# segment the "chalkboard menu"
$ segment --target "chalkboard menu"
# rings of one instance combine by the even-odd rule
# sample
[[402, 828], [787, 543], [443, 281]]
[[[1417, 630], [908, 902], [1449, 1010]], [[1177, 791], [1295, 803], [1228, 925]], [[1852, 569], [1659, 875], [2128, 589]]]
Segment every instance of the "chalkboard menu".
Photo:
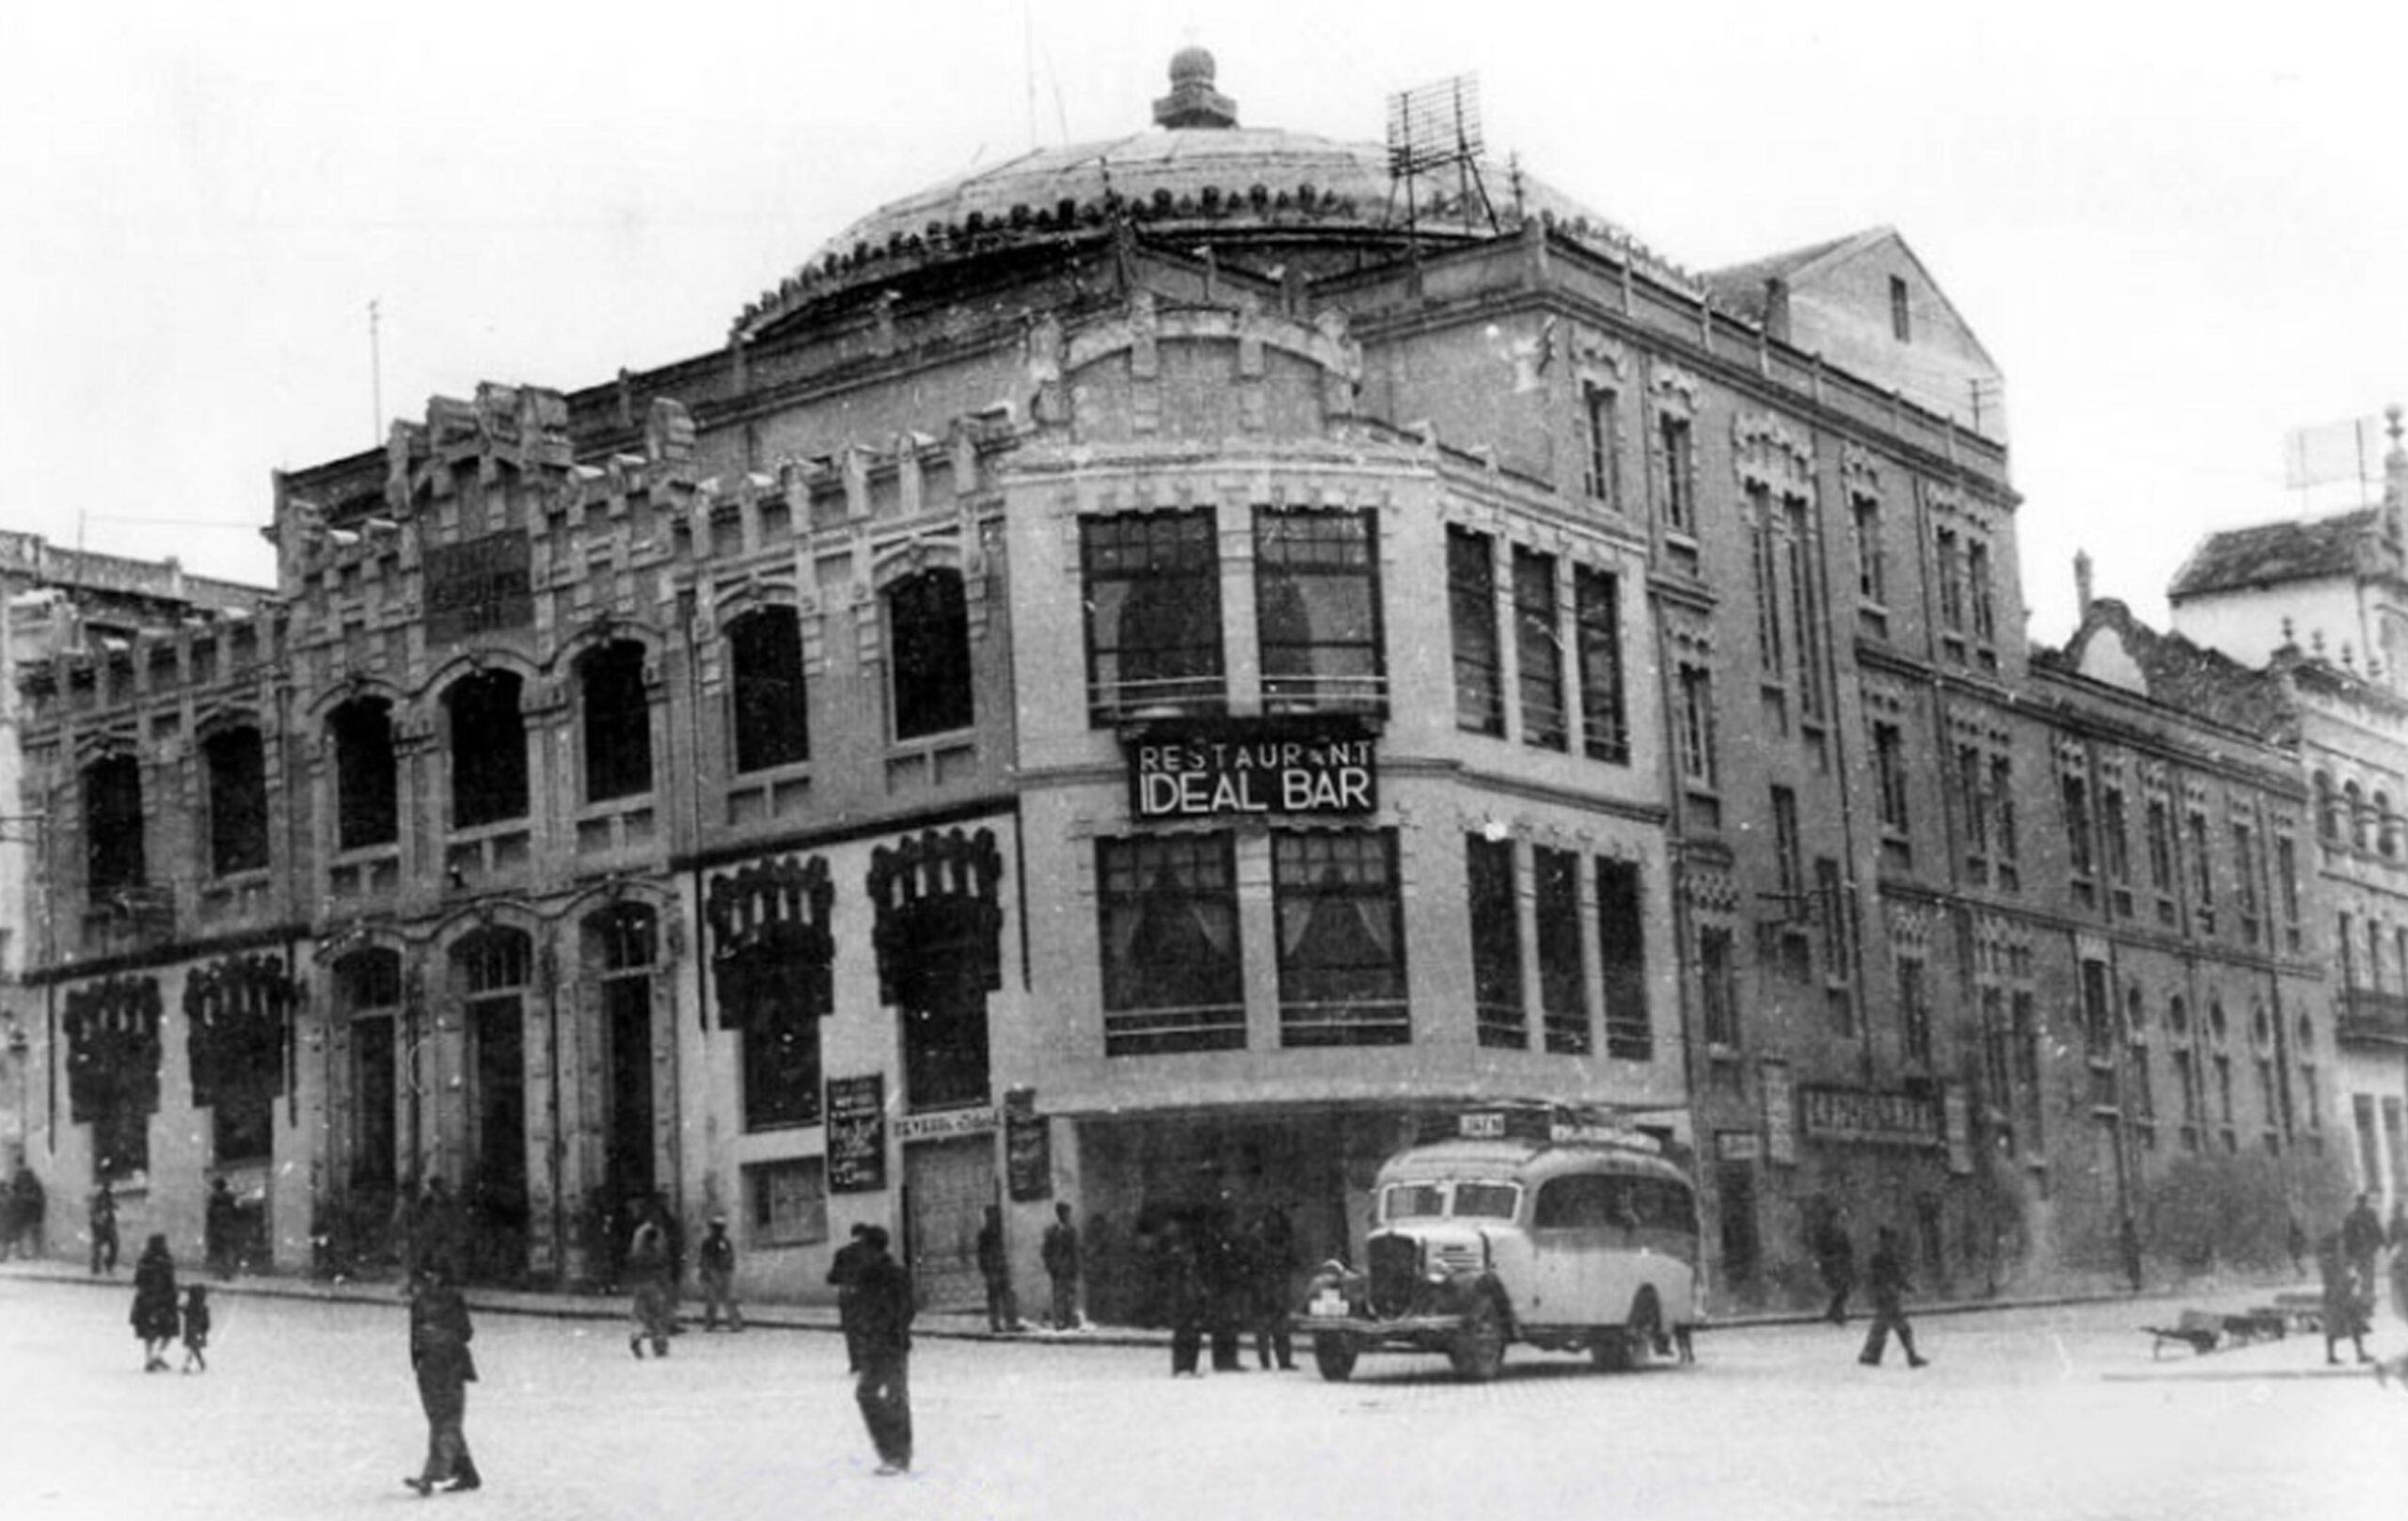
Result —
[[886, 1138], [882, 1074], [873, 1074], [827, 1081], [827, 1177], [831, 1194], [875, 1192], [886, 1189]]
[[1005, 1109], [1006, 1152], [1008, 1194], [1014, 1202], [1047, 1198], [1052, 1195], [1049, 1120], [1035, 1111], [1033, 1094], [1022, 1088], [1007, 1092]]

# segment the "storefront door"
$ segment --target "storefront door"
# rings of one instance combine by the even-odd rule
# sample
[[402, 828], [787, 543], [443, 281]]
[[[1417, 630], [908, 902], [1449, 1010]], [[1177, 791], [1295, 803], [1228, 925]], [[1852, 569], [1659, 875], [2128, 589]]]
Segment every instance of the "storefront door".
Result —
[[986, 1207], [997, 1199], [992, 1136], [983, 1135], [910, 1145], [904, 1149], [909, 1260], [922, 1309], [977, 1308], [984, 1305], [983, 1286], [976, 1261], [976, 1240]]

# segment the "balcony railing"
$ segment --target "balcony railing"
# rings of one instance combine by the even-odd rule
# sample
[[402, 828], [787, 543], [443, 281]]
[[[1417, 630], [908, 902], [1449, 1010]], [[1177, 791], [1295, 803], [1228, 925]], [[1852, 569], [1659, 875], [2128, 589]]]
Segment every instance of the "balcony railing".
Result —
[[2408, 995], [2351, 988], [2342, 991], [2337, 1034], [2343, 1041], [2378, 1041], [2408, 1044]]

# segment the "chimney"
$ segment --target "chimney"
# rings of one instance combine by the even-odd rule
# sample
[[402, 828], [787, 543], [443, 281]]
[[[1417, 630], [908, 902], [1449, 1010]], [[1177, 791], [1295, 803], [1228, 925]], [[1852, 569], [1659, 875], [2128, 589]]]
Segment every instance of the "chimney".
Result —
[[2094, 593], [2093, 578], [2093, 562], [2086, 550], [2078, 550], [2073, 562], [2078, 618], [2087, 619], [2092, 605]]

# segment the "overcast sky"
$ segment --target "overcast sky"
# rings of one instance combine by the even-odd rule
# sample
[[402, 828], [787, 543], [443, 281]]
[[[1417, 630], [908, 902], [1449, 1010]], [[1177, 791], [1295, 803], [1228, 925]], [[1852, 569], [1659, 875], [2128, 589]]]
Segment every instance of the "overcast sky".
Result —
[[[429, 393], [467, 394], [481, 378], [573, 388], [714, 348], [741, 307], [859, 214], [941, 178], [1030, 145], [1141, 129], [1179, 46], [1209, 46], [1244, 123], [1374, 140], [1387, 93], [1462, 71], [1479, 73], [1490, 146], [1691, 268], [1711, 268], [1885, 222], [1902, 230], [2005, 370], [2034, 636], [2057, 642], [2071, 625], [2070, 555], [2090, 548], [2101, 589], [2162, 619], [2163, 584], [2201, 531], [2303, 510], [2282, 479], [2283, 434], [2408, 400], [2408, 220], [2397, 164], [2408, 7], [2313, 3], [2123, 16], [2113, 3], [1965, 7], [1876, 2], [1318, 6], [1294, 0], [1069, 0], [545, 7], [436, 0], [366, 9], [263, 0], [233, 6], [14, 6], [0, 25], [6, 283], [0, 290], [0, 525], [265, 581], [269, 476], [377, 442], [367, 310], [380, 305], [383, 415], [420, 417]], [[2346, 485], [2307, 505], [2353, 504]]]

